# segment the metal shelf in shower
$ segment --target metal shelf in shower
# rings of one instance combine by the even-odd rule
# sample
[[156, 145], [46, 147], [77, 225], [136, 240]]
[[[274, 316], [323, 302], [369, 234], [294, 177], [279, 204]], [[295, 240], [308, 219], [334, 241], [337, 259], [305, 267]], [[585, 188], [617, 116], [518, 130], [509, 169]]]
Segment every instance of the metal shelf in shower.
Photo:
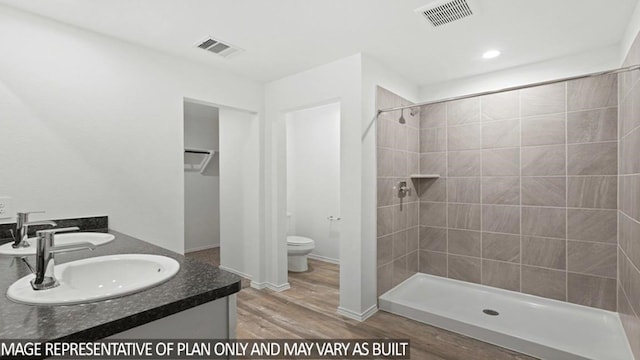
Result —
[[440, 175], [438, 174], [411, 174], [410, 177], [412, 179], [435, 179], [440, 178]]

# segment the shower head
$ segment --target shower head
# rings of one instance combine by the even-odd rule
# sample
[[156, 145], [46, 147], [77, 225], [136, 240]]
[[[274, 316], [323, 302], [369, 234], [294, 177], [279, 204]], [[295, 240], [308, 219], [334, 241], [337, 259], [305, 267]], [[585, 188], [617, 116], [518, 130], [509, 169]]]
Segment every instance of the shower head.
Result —
[[[413, 107], [411, 108], [410, 109], [410, 114], [411, 116], [415, 116], [419, 111], [419, 107]], [[404, 117], [404, 109], [401, 109], [401, 115], [399, 119], [399, 123], [401, 124], [405, 124], [406, 122], [405, 118]]]

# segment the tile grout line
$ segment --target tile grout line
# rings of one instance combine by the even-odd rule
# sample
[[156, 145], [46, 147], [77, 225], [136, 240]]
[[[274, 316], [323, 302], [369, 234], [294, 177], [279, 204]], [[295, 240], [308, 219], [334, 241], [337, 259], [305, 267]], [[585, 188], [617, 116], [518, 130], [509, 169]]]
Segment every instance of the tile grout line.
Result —
[[[522, 116], [521, 118], [526, 119], [524, 120], [531, 119], [549, 117], [556, 115], [577, 113], [588, 112], [612, 109], [618, 107], [615, 105], [611, 106], [608, 106], [592, 108], [588, 108], [577, 110], [564, 111], [556, 112], [534, 115]], [[487, 120], [481, 119], [482, 124], [486, 123], [490, 124], [493, 123], [511, 121], [515, 121], [519, 120], [519, 117], [512, 117], [514, 118], [495, 119]], [[459, 125], [455, 125], [452, 127], [459, 126], [464, 126], [467, 124], [463, 124]], [[513, 90], [516, 91], [521, 91], [519, 90]]]
[[568, 83], [566, 82], [564, 83], [565, 93], [565, 114], [564, 118], [565, 132], [565, 301], [569, 302], [568, 301], [569, 297], [568, 285], [569, 273], [569, 263], [568, 259], [569, 255], [568, 240], [569, 236], [568, 235], [568, 195], [569, 191], [568, 186], [568, 146], [569, 148], [568, 139], [568, 125], [567, 121], [568, 113]]
[[632, 128], [627, 131], [626, 130], [626, 134], [622, 134], [622, 136], [617, 140], [622, 140], [629, 136], [632, 133], [639, 130], [637, 129], [640, 129], [640, 125], [638, 125]]
[[[613, 105], [609, 106], [599, 107], [591, 108], [587, 108], [576, 110], [568, 110], [568, 107], [566, 113], [569, 114], [573, 113], [588, 112], [592, 111], [605, 110], [615, 108], [618, 106], [616, 105]], [[569, 82], [564, 82], [567, 83]]]
[[[640, 82], [640, 77], [638, 77], [634, 83], [630, 84], [629, 85], [629, 89], [625, 95], [624, 96], [624, 100], [627, 101], [632, 101], [633, 99], [633, 92], [637, 86]], [[619, 134], [618, 139], [621, 140], [628, 135], [633, 131], [640, 127], [640, 123], [637, 126], [627, 130], [625, 135], [624, 131], [621, 137], [619, 132], [618, 136]], [[618, 115], [620, 118], [620, 111], [621, 107], [619, 106], [619, 111]], [[619, 105], [620, 105], [622, 101], [620, 101], [620, 94], [619, 96]], [[618, 125], [620, 125], [620, 122], [618, 122]], [[627, 98], [632, 98], [630, 99]], [[619, 129], [620, 131], [620, 126]]]
[[[404, 252], [403, 257], [405, 257], [404, 272], [402, 276], [404, 282], [404, 278], [409, 272], [408, 259], [409, 250], [408, 246], [409, 212], [408, 200], [404, 202], [404, 229], [403, 227], [404, 236], [402, 236], [404, 244]], [[409, 153], [409, 119], [405, 119], [405, 124], [399, 124], [404, 128], [403, 132], [404, 138], [404, 162], [405, 160], [404, 169], [404, 178], [403, 180], [407, 182], [408, 187], [410, 180], [408, 177], [409, 173], [408, 171]], [[402, 205], [401, 205], [400, 210], [401, 212], [403, 209]], [[409, 198], [407, 194], [405, 194], [405, 198]], [[403, 204], [402, 198], [400, 204], [401, 204]]]
[[624, 249], [620, 248], [620, 250], [625, 257], [627, 258], [629, 263], [633, 268], [632, 270], [634, 270], [640, 274], [640, 268], [637, 267], [628, 255]]
[[[525, 204], [521, 205], [515, 204], [498, 204], [492, 203], [486, 204], [476, 203], [454, 202], [450, 202], [451, 204], [458, 205], [475, 205], [477, 206], [482, 205], [500, 207], [511, 207], [513, 208], [523, 206], [521, 207], [532, 208], [559, 209], [565, 209], [581, 211], [592, 211], [613, 212], [618, 210], [615, 208], [600, 208], [578, 207], [557, 206], [539, 205], [533, 205]], [[422, 203], [447, 203], [444, 201], [434, 201], [427, 200], [418, 202]], [[379, 208], [390, 207], [394, 205], [386, 205]], [[408, 204], [413, 204], [418, 203], [414, 201]], [[511, 176], [511, 178], [519, 178], [516, 176]], [[554, 176], [558, 178], [562, 178], [562, 176]], [[459, 179], [458, 177], [453, 179]]]
[[[567, 177], [576, 178], [601, 177], [614, 177], [619, 176], [616, 174], [606, 174], [602, 175], [570, 175]], [[552, 178], [564, 177], [563, 175], [527, 175], [523, 177], [528, 178], [533, 178], [554, 177]], [[487, 178], [515, 178], [519, 177], [519, 175], [488, 175]], [[477, 178], [477, 176], [451, 176], [451, 178], [458, 179], [470, 179]], [[376, 178], [385, 179], [399, 179], [400, 177], [390, 175], [388, 176], [379, 176]], [[632, 175], [639, 175], [640, 172], [636, 173], [625, 174], [627, 176]], [[511, 150], [519, 150], [516, 148], [512, 148]], [[488, 150], [493, 150], [491, 149], [485, 149]], [[620, 176], [625, 176], [624, 174]]]
[[[418, 243], [417, 250], [417, 272], [420, 273], [421, 271], [420, 260], [421, 256], [420, 255], [422, 250], [421, 245], [421, 228], [420, 197], [421, 181], [416, 181], [414, 188], [417, 201], [417, 239]], [[418, 124], [417, 128], [418, 134], [418, 172], [422, 173], [420, 168], [421, 164], [422, 138], [422, 114], [423, 108], [418, 106], [418, 118], [417, 120]], [[411, 180], [411, 181], [413, 185], [413, 180]]]
[[[640, 126], [640, 125], [630, 129], [624, 129], [620, 124], [627, 121], [621, 121], [621, 111], [619, 110], [618, 115], [618, 153], [619, 157], [618, 170], [618, 196], [620, 193], [620, 180], [627, 178], [630, 174], [622, 174], [623, 165], [620, 160], [622, 160], [621, 145], [626, 136], [637, 130]], [[636, 319], [640, 318], [640, 314], [633, 306], [622, 283], [619, 271], [620, 271], [620, 256], [617, 257], [618, 265], [618, 277], [617, 282], [632, 312], [636, 317]], [[634, 91], [640, 81], [640, 77], [629, 85], [629, 89], [625, 95], [624, 93], [624, 101], [633, 101], [633, 97]], [[620, 244], [620, 216], [617, 217], [618, 223], [618, 250], [617, 255], [621, 252], [637, 271], [638, 269], [628, 256]], [[639, 222], [621, 209], [620, 199], [617, 195], [618, 207], [618, 212], [626, 218], [626, 222], [630, 220], [639, 224]], [[619, 109], [622, 102], [619, 93], [618, 103], [619, 105]], [[619, 299], [615, 302], [618, 303]]]
[[519, 291], [522, 292], [523, 291], [522, 278], [522, 272], [523, 268], [522, 259], [522, 205], [522, 137], [523, 133], [522, 124], [522, 92], [518, 90], [518, 111], [519, 119], [518, 117], [519, 125], [519, 145], [518, 149], [519, 157], [519, 173], [518, 177], [519, 183], [519, 237]]
[[483, 284], [485, 283], [483, 267], [484, 266], [483, 237], [483, 223], [482, 219], [483, 213], [483, 155], [484, 151], [483, 146], [483, 129], [484, 127], [482, 123], [483, 117], [483, 110], [482, 101], [483, 97], [480, 97], [479, 100], [480, 133], [480, 175], [479, 180], [480, 192], [480, 196], [479, 200], [480, 204], [480, 283]]
[[[403, 180], [408, 172], [408, 135], [407, 120], [404, 125], [395, 120], [389, 119], [390, 125], [393, 130], [393, 143], [391, 151], [393, 151], [391, 159], [393, 163], [392, 170], [393, 178]], [[404, 254], [396, 254], [394, 250], [394, 246], [396, 234], [401, 234], [407, 230], [408, 221], [406, 208], [403, 211], [403, 205], [406, 207], [407, 203], [403, 203], [401, 197], [398, 204], [393, 204], [388, 207], [392, 207], [391, 240], [392, 253], [391, 260], [391, 277], [392, 287], [395, 286], [393, 281], [397, 278], [395, 266], [392, 264], [397, 260], [407, 255], [407, 238], [405, 232], [404, 241]], [[396, 153], [400, 153], [405, 164], [403, 169], [396, 172], [397, 164], [394, 158]], [[401, 220], [404, 216], [404, 227], [399, 226], [402, 222]], [[401, 96], [393, 95], [397, 98], [402, 102]], [[406, 273], [407, 267], [405, 262], [404, 272]], [[398, 195], [392, 194], [392, 199]], [[399, 227], [396, 228], [396, 223]], [[399, 131], [400, 136], [397, 135]]]
[[621, 213], [627, 218], [631, 221], [639, 225], [640, 225], [640, 221], [635, 219], [628, 214], [621, 210], [617, 210]]
[[[591, 277], [602, 279], [616, 280], [615, 276], [607, 276], [584, 272], [574, 271], [569, 271], [557, 268], [550, 267], [546, 266], [535, 265], [529, 264], [523, 264], [522, 267], [527, 267], [546, 270], [563, 273], [565, 272]], [[485, 260], [489, 261], [503, 264], [518, 265], [518, 263], [509, 261], [489, 258]], [[451, 256], [454, 256], [472, 259], [480, 259], [479, 257], [475, 256], [466, 255], [462, 254], [452, 253]], [[447, 254], [443, 251], [435, 250], [430, 250], [426, 249], [422, 251], [433, 253], [442, 254]], [[389, 264], [393, 262], [391, 261], [384, 264]], [[637, 271], [640, 273], [640, 270]]]
[[[376, 122], [375, 133], [376, 133], [375, 140], [375, 144], [376, 178], [376, 234], [376, 252], [375, 250], [376, 258], [376, 267], [375, 265], [376, 273], [376, 303], [378, 297], [380, 293], [379, 285], [379, 269], [382, 265], [378, 262], [378, 250], [380, 239], [380, 235], [378, 231], [378, 223], [380, 219], [378, 215], [380, 203], [378, 193], [380, 191], [379, 186], [379, 154], [379, 139], [382, 135], [380, 131], [382, 127], [382, 119], [380, 117], [376, 117], [375, 122]], [[377, 107], [378, 101], [378, 95], [376, 90], [376, 97], [375, 102]]]
[[[522, 234], [523, 238], [525, 236], [537, 239], [559, 241], [564, 241], [581, 243], [606, 246], [617, 246], [617, 243], [613, 242], [602, 242], [590, 240], [572, 239], [573, 238], [565, 239], [564, 237], [560, 238], [556, 237], [543, 236], [527, 234]], [[492, 231], [481, 231], [484, 233], [498, 235], [516, 236], [520, 236], [520, 234], [514, 233], [504, 233]], [[478, 233], [482, 232], [479, 230], [475, 230], [459, 228], [450, 228], [449, 230]], [[421, 227], [440, 229], [444, 230], [448, 229], [447, 227], [437, 226], [428, 226], [418, 225]], [[399, 232], [394, 232], [380, 237], [386, 237], [397, 233]], [[419, 226], [415, 226], [408, 229], [412, 229]]]
[[[569, 142], [567, 137], [565, 137], [564, 143], [552, 143], [544, 144], [528, 145], [524, 145], [521, 147], [530, 148], [538, 148], [543, 147], [560, 146], [565, 145], [569, 146], [588, 145], [600, 144], [615, 143], [617, 142], [617, 139], [609, 140], [604, 140], [584, 142]], [[565, 119], [565, 127], [566, 125], [566, 117]], [[567, 134], [564, 135], [567, 136]]]
[[[524, 145], [520, 146], [489, 146], [485, 148], [452, 149], [451, 152], [461, 153], [462, 152], [469, 152], [483, 150], [501, 150], [518, 149], [519, 147], [530, 148], [540, 148], [544, 147], [561, 146], [565, 143], [547, 143], [545, 144]], [[609, 140], [604, 140], [581, 142], [569, 142], [568, 145], [570, 146], [599, 144], [614, 143], [618, 141], [618, 139], [613, 139]], [[445, 151], [426, 151], [421, 154], [429, 154], [442, 153]], [[631, 130], [625, 136], [625, 137], [629, 135], [629, 133], [636, 131], [640, 126], [637, 126]], [[394, 150], [393, 148], [381, 147], [379, 148], [389, 150]], [[509, 120], [514, 122], [518, 120], [517, 119], [515, 120]]]
[[[640, 318], [640, 317], [632, 305], [628, 295], [627, 294], [625, 289], [621, 282], [617, 281], [617, 286], [619, 286], [624, 296], [626, 301], [630, 308], [632, 313], [636, 318]], [[616, 312], [619, 312], [619, 308], [618, 311]]]
[[[553, 143], [529, 145], [513, 146], [501, 146], [482, 148], [453, 149], [449, 152], [458, 153], [465, 153], [476, 152], [484, 150], [490, 151], [507, 150], [515, 150], [521, 148], [533, 149], [538, 148], [559, 147], [564, 145], [569, 146], [591, 145], [606, 144], [617, 143], [619, 139], [582, 142], [570, 142], [565, 138], [564, 143]], [[440, 154], [450, 151], [428, 151], [419, 154]], [[380, 147], [382, 149], [392, 151], [396, 150], [392, 148]], [[638, 130], [639, 126], [631, 130], [630, 133]], [[571, 176], [594, 176], [592, 175], [580, 175], [576, 174]], [[418, 154], [414, 152], [410, 153]], [[464, 175], [459, 177], [465, 177]], [[628, 133], [625, 137], [629, 135]]]
[[445, 263], [446, 267], [445, 272], [447, 278], [449, 278], [449, 227], [448, 208], [449, 204], [448, 199], [449, 188], [450, 184], [448, 179], [449, 177], [449, 145], [448, 147], [449, 140], [448, 136], [449, 130], [449, 102], [444, 104], [445, 114], [445, 157], [445, 193], [444, 197], [445, 209], [445, 245], [446, 243], [445, 251], [446, 249]]
[[618, 144], [616, 154], [618, 160], [616, 184], [616, 253], [616, 300], [615, 304], [616, 308], [616, 313], [620, 311], [618, 292], [618, 287], [620, 287], [625, 297], [624, 288], [619, 283], [621, 278], [620, 273], [620, 258], [619, 254], [621, 250], [620, 241], [620, 226], [621, 226], [619, 213], [620, 209], [619, 199], [620, 193], [620, 177], [622, 165], [621, 161], [622, 157], [621, 138], [622, 140], [621, 132], [622, 128], [621, 126], [622, 104], [626, 98], [625, 94], [620, 94], [621, 76], [626, 76], [629, 74], [617, 75], [618, 85], [618, 95], [617, 102], [618, 107], [616, 123], [616, 136]]

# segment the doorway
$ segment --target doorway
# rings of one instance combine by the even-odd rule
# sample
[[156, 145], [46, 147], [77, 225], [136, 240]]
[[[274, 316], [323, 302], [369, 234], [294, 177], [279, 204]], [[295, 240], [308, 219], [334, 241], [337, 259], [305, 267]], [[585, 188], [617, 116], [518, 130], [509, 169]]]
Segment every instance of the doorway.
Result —
[[[287, 208], [287, 249], [289, 258], [295, 246], [293, 237], [313, 240], [313, 248], [308, 255], [309, 265], [308, 272], [314, 271], [313, 264], [317, 261], [338, 265], [339, 261], [340, 229], [340, 154], [340, 103], [332, 103], [285, 113], [286, 130]], [[292, 276], [292, 266], [290, 261], [288, 275]]]
[[212, 264], [241, 276], [249, 282], [263, 283], [264, 271], [261, 270], [260, 254], [262, 245], [260, 241], [259, 218], [259, 136], [258, 115], [253, 112], [192, 99], [184, 99], [184, 194], [184, 223], [185, 227], [184, 240], [185, 253], [192, 257]]
[[219, 260], [220, 234], [220, 180], [219, 157], [219, 107], [184, 100], [184, 192], [185, 196], [184, 213], [184, 245], [185, 253], [199, 252], [208, 250], [216, 253]]

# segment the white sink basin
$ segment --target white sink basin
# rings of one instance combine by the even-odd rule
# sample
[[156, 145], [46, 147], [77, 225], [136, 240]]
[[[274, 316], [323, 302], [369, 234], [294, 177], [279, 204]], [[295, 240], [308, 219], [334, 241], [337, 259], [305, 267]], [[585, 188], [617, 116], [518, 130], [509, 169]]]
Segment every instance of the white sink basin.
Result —
[[[107, 244], [115, 239], [114, 235], [106, 233], [83, 232], [65, 233], [55, 235], [55, 245], [66, 245], [81, 242], [90, 242], [97, 247]], [[36, 254], [37, 237], [33, 237], [26, 240], [30, 245], [29, 247], [12, 248], [13, 242], [7, 243], [0, 246], [0, 256], [28, 256]]]
[[36, 275], [31, 274], [20, 279], [11, 285], [7, 291], [7, 296], [10, 300], [20, 303], [36, 305], [66, 305], [88, 303], [127, 295], [153, 287], [171, 278], [178, 272], [180, 265], [176, 260], [164, 256], [141, 254], [121, 254], [115, 255], [88, 258], [55, 266], [55, 275], [60, 285], [52, 289], [36, 291], [32, 289], [30, 282]]

